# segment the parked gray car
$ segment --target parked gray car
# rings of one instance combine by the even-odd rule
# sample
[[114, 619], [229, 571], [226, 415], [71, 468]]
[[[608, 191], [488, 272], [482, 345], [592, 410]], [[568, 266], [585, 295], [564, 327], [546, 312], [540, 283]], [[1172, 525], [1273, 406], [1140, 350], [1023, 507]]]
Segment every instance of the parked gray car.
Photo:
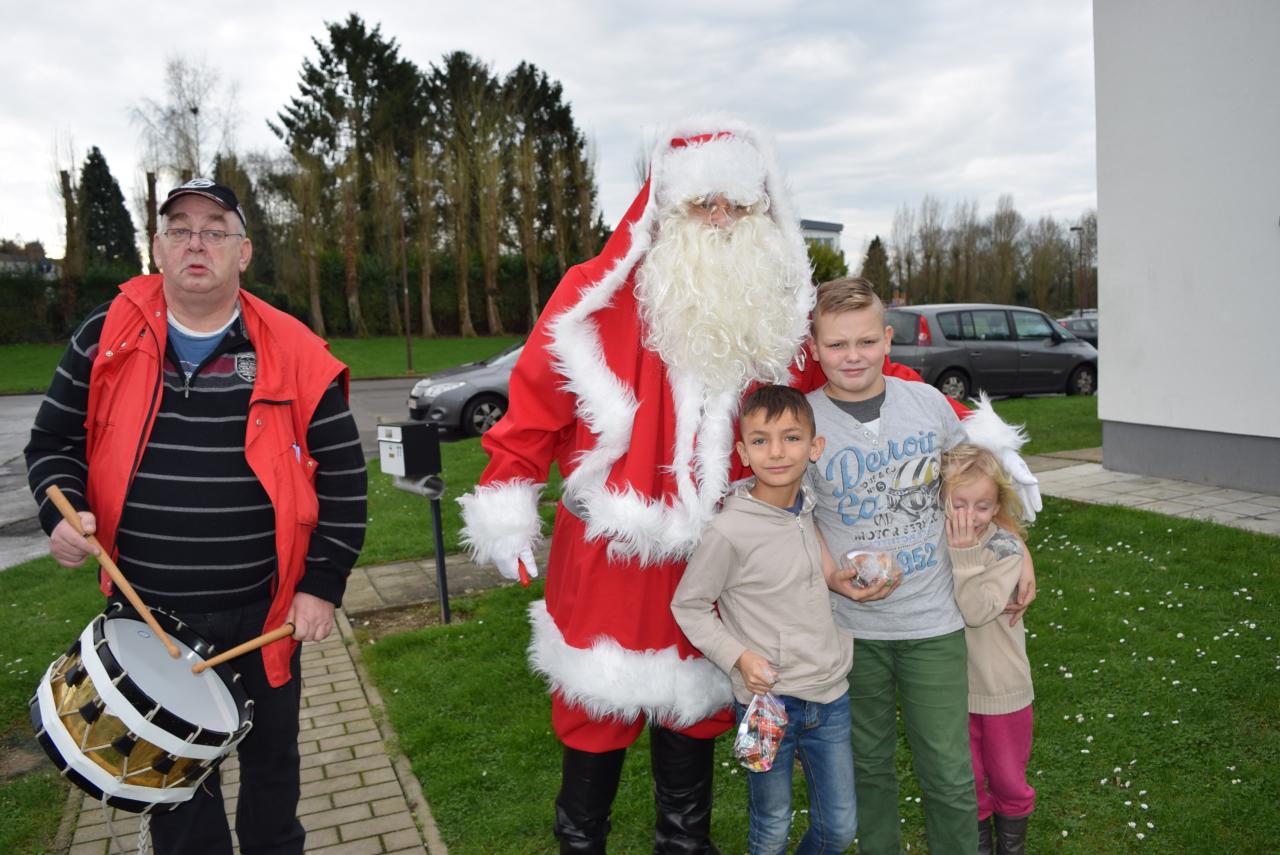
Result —
[[933, 304], [888, 309], [887, 320], [894, 330], [891, 359], [915, 370], [928, 382], [955, 399], [967, 398], [981, 390], [993, 395], [1016, 395], [1038, 393], [1094, 394], [1097, 387], [1097, 349], [1073, 335], [1041, 311], [1027, 307], [987, 304]]
[[1096, 312], [1090, 315], [1080, 316], [1075, 315], [1057, 319], [1059, 323], [1075, 336], [1098, 348], [1098, 320]]
[[509, 376], [524, 346], [523, 340], [486, 359], [439, 371], [418, 381], [412, 388], [408, 403], [410, 417], [415, 420], [435, 422], [446, 434], [454, 433], [466, 436], [478, 436], [490, 429], [507, 412]]

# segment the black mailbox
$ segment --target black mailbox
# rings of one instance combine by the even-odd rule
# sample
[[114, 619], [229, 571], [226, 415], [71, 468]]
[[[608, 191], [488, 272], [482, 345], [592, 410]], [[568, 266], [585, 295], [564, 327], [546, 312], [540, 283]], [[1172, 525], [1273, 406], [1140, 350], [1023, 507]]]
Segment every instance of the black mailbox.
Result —
[[442, 468], [439, 436], [436, 425], [428, 422], [407, 421], [392, 423], [382, 423], [377, 426], [380, 463], [383, 473], [410, 479], [439, 474]]

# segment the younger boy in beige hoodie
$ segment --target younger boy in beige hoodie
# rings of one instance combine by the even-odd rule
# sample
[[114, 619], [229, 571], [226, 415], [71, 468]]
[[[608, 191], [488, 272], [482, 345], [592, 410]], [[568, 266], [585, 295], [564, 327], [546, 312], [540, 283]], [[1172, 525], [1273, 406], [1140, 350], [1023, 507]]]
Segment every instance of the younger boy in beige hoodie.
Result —
[[813, 498], [800, 489], [808, 464], [821, 454], [824, 439], [816, 436], [812, 409], [801, 392], [782, 386], [765, 386], [752, 393], [742, 407], [738, 453], [756, 477], [727, 498], [722, 511], [708, 527], [673, 597], [672, 612], [688, 639], [731, 677], [740, 723], [753, 696], [773, 692], [786, 708], [788, 723], [771, 769], [763, 772], [748, 771], [750, 855], [785, 853], [791, 821], [791, 790], [795, 756], [799, 755], [810, 794], [810, 826], [795, 853], [841, 852], [852, 843], [857, 828], [847, 680], [853, 652], [851, 638], [836, 629], [822, 567], [822, 547], [812, 519]]

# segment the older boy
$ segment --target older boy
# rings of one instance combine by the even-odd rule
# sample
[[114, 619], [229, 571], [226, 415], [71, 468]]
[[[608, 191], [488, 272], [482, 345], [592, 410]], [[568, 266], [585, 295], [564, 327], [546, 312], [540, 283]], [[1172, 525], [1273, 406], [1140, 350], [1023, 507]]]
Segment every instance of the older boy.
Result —
[[790, 720], [770, 771], [749, 773], [749, 850], [752, 855], [786, 852], [791, 816], [791, 788], [795, 757], [799, 755], [809, 786], [811, 824], [796, 853], [843, 852], [853, 840], [856, 829], [853, 762], [849, 742], [850, 715], [845, 676], [852, 661], [852, 644], [835, 627], [822, 570], [822, 551], [812, 520], [813, 498], [801, 488], [808, 464], [821, 454], [825, 440], [815, 435], [813, 412], [802, 393], [783, 386], [764, 386], [753, 393], [743, 405], [737, 453], [754, 474], [754, 481], [739, 487], [705, 531], [672, 600], [672, 611], [685, 634], [708, 658], [730, 675], [740, 722], [753, 695], [774, 692], [785, 705]]
[[886, 552], [893, 556], [903, 575], [888, 583], [892, 596], [867, 603], [848, 598], [853, 587], [828, 564], [828, 583], [840, 596], [832, 596], [836, 624], [855, 638], [858, 652], [849, 676], [850, 701], [857, 713], [852, 726], [858, 801], [863, 819], [858, 852], [868, 855], [900, 852], [897, 784], [894, 757], [897, 740], [896, 713], [899, 700], [917, 775], [924, 791], [926, 828], [931, 854], [976, 852], [976, 801], [968, 747], [966, 654], [962, 619], [954, 600], [952, 575], [944, 539], [944, 515], [938, 503], [940, 455], [964, 438], [959, 420], [943, 395], [928, 385], [884, 376], [883, 367], [892, 337], [882, 305], [868, 280], [848, 278], [825, 283], [819, 289], [813, 320], [812, 354], [826, 375], [827, 385], [809, 394], [819, 431], [828, 441], [811, 473], [818, 527], [834, 556], [857, 550]]

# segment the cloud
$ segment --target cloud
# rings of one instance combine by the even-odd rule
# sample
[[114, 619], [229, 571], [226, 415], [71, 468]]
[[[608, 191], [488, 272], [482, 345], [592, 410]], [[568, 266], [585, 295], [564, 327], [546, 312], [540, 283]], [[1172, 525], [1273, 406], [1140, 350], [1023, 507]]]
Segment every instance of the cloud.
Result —
[[[1025, 216], [1073, 217], [1095, 200], [1092, 11], [1086, 0], [1054, 4], [993, 4], [971, 0], [885, 4], [740, 2], [728, 8], [673, 2], [595, 4], [558, 0], [534, 4], [492, 0], [481, 16], [468, 4], [403, 4], [374, 0], [361, 6], [361, 17], [398, 41], [402, 54], [425, 68], [451, 50], [467, 50], [503, 74], [525, 59], [561, 82], [578, 122], [596, 143], [599, 198], [606, 223], [615, 223], [635, 195], [634, 160], [639, 145], [659, 126], [686, 114], [724, 110], [772, 129], [802, 216], [844, 222], [846, 251], [854, 255], [875, 234], [887, 235], [894, 209], [930, 193], [946, 201], [976, 199], [988, 214], [1000, 193], [1012, 193]], [[295, 92], [303, 58], [313, 57], [325, 21], [344, 20], [351, 7], [327, 0], [304, 5], [231, 1], [193, 19], [134, 2], [84, 7], [71, 17], [55, 4], [29, 7], [0, 38], [0, 74], [8, 83], [0, 116], [0, 235], [42, 239], [54, 254], [61, 252], [60, 217], [53, 166], [55, 147], [74, 140], [78, 167], [89, 145], [100, 145], [127, 196], [135, 193], [137, 135], [127, 111], [143, 97], [159, 97], [165, 60], [180, 42], [239, 86], [239, 149], [260, 150], [279, 146], [266, 125]]]

